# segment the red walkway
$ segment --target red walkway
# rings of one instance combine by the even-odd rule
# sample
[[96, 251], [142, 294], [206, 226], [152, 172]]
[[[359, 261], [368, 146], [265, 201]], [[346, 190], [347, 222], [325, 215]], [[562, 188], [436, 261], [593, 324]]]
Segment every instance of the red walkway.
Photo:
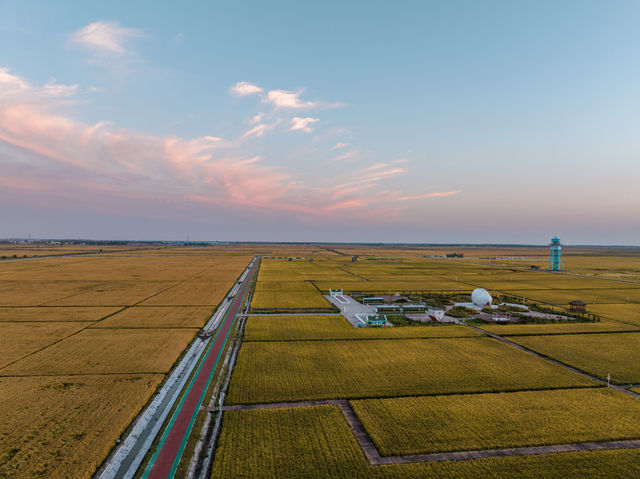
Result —
[[251, 270], [246, 276], [242, 286], [229, 307], [221, 324], [213, 340], [213, 344], [209, 346], [205, 360], [197, 371], [195, 379], [190, 384], [190, 389], [179, 405], [178, 413], [173, 415], [167, 430], [163, 435], [159, 447], [154, 454], [143, 476], [152, 479], [162, 479], [173, 477], [179, 462], [206, 390], [216, 367], [237, 313], [258, 265], [257, 260]]

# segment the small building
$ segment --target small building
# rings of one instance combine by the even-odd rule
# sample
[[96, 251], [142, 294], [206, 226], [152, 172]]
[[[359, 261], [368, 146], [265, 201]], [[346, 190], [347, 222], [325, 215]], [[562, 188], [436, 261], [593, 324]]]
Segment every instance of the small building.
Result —
[[331, 297], [342, 296], [343, 294], [343, 290], [341, 289], [330, 289], [330, 295]]
[[409, 304], [403, 304], [402, 306], [403, 312], [408, 313], [424, 313], [427, 307], [423, 304], [415, 303], [411, 303]]
[[535, 265], [531, 265], [530, 268], [530, 270], [539, 270], [540, 268], [539, 266]]
[[403, 310], [401, 306], [393, 304], [382, 304], [376, 307], [376, 313], [381, 314], [379, 313], [396, 314], [402, 314]]
[[464, 256], [464, 254], [462, 253], [450, 253], [445, 255], [447, 256], [445, 257], [450, 258], [463, 258]]
[[385, 301], [383, 297], [366, 297], [362, 298], [362, 303], [366, 305], [371, 304], [384, 304]]
[[359, 255], [353, 255], [352, 258], [352, 262], [357, 262], [358, 256]]
[[569, 302], [570, 310], [572, 312], [581, 313], [585, 313], [586, 311], [586, 303], [580, 300], [574, 300]]
[[367, 315], [367, 325], [370, 327], [381, 327], [385, 325], [386, 325], [387, 321], [386, 316], [384, 315], [375, 314], [375, 315], [371, 314], [373, 315]]

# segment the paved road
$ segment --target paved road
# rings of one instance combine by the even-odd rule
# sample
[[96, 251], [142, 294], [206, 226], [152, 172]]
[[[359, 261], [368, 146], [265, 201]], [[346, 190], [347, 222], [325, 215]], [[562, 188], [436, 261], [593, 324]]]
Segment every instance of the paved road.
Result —
[[345, 294], [337, 298], [329, 295], [323, 295], [327, 300], [340, 309], [340, 314], [346, 318], [354, 327], [358, 327], [358, 325], [366, 325], [366, 314], [375, 314], [376, 310], [376, 306], [369, 306], [361, 304], [350, 296]]
[[213, 340], [211, 341], [203, 361], [196, 371], [194, 377], [188, 386], [187, 392], [183, 397], [169, 423], [142, 477], [152, 479], [169, 478], [174, 476], [206, 391], [211, 380], [239, 310], [252, 279], [258, 268], [259, 262], [255, 261], [253, 267], [247, 275], [219, 327]]

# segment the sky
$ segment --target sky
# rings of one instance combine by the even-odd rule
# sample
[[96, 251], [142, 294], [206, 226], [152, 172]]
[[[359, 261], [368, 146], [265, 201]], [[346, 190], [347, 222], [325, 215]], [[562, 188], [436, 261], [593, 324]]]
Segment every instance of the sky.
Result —
[[640, 1], [550, 1], [276, 1], [58, 1], [0, 0], [0, 237], [172, 240], [545, 244], [556, 234], [567, 244], [640, 245]]

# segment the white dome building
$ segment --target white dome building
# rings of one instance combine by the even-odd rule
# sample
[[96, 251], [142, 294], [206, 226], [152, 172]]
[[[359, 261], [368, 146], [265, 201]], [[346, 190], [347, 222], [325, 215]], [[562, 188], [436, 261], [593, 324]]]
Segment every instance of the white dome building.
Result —
[[476, 288], [478, 289], [473, 290], [471, 297], [473, 303], [476, 307], [483, 308], [488, 305], [491, 305], [492, 301], [492, 297], [486, 290], [481, 288]]

